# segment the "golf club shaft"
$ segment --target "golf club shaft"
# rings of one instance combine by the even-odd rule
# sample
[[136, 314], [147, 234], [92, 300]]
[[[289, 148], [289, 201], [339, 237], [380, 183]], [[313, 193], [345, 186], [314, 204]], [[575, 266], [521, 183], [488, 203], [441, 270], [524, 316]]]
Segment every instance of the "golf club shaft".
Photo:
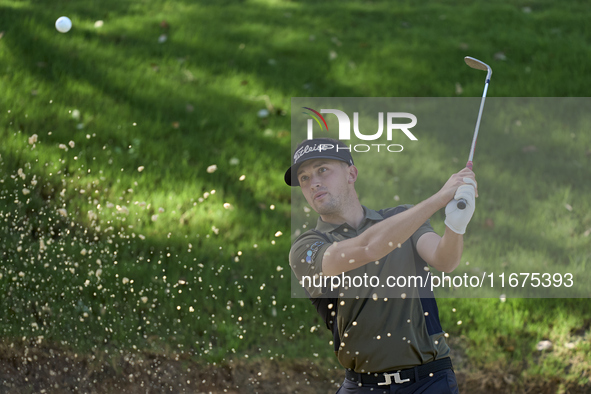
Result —
[[[485, 101], [488, 88], [490, 80], [490, 78], [487, 74], [487, 79], [485, 85], [478, 115], [474, 134], [470, 152], [468, 161], [466, 167], [472, 170], [473, 166], [473, 159], [480, 123]], [[466, 206], [466, 199], [459, 199], [457, 203], [457, 208], [463, 210]]]
[[481, 119], [482, 114], [484, 106], [489, 83], [489, 79], [487, 79], [482, 97], [480, 106], [476, 125], [472, 143], [468, 161], [470, 164], [473, 160], [473, 158], [479, 130]]

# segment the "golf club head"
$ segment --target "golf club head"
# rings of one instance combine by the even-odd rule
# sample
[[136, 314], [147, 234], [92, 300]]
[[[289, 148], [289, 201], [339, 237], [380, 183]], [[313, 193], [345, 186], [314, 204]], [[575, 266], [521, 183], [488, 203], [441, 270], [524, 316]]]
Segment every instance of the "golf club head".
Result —
[[489, 71], [489, 69], [492, 73], [492, 69], [485, 63], [479, 60], [472, 57], [466, 56], [464, 59], [466, 64], [472, 68], [477, 69], [478, 69], [485, 71]]
[[489, 79], [492, 74], [492, 70], [490, 66], [489, 66], [485, 63], [479, 60], [472, 57], [466, 56], [464, 59], [466, 64], [471, 68], [480, 70], [487, 71], [487, 80]]

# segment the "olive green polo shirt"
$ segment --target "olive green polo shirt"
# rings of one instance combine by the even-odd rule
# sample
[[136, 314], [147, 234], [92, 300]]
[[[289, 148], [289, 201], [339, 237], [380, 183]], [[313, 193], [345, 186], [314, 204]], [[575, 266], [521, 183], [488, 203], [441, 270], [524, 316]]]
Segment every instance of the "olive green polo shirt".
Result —
[[[340, 287], [339, 292], [337, 323], [341, 342], [338, 352], [338, 359], [343, 366], [360, 373], [371, 372], [383, 372], [408, 368], [449, 356], [450, 351], [440, 326], [435, 299], [422, 299], [418, 287], [394, 288], [381, 286], [356, 288]], [[319, 276], [322, 270], [322, 257], [331, 243], [353, 238], [385, 218], [376, 211], [364, 207], [364, 218], [357, 230], [346, 223], [341, 225], [330, 224], [318, 219], [316, 230], [322, 232], [328, 239], [313, 231], [308, 231], [296, 239], [290, 251], [290, 264], [299, 281], [305, 276]], [[351, 277], [378, 276], [382, 285], [388, 276], [416, 276], [418, 270], [428, 266], [415, 252], [418, 239], [427, 232], [434, 232], [428, 220], [407, 240], [379, 261], [370, 263], [344, 274]], [[322, 287], [305, 285], [311, 297], [319, 297], [327, 292]], [[383, 215], [394, 208], [385, 209]], [[408, 209], [412, 205], [404, 205]]]

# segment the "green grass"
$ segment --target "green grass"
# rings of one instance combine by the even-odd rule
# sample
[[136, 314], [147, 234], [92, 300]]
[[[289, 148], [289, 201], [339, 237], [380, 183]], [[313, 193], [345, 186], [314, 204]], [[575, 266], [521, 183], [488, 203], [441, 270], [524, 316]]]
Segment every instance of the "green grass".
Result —
[[[229, 1], [214, 2], [162, 1], [125, 2], [7, 1], [0, 4], [0, 85], [0, 224], [1, 277], [0, 334], [5, 338], [36, 338], [89, 352], [117, 352], [131, 349], [189, 354], [207, 363], [245, 355], [280, 358], [315, 357], [333, 363], [328, 337], [307, 300], [290, 299], [289, 245], [291, 191], [281, 180], [290, 159], [290, 97], [468, 97], [481, 95], [483, 77], [463, 64], [465, 54], [485, 60], [494, 68], [489, 97], [588, 96], [591, 30], [585, 20], [590, 8], [583, 0], [561, 4], [549, 1], [457, 2], [389, 2]], [[518, 125], [511, 113], [494, 121], [498, 129], [479, 138], [478, 160], [489, 165], [476, 168], [481, 190], [478, 210], [466, 239], [465, 260], [474, 261], [489, 255], [496, 264], [530, 261], [533, 267], [550, 262], [585, 264], [589, 258], [589, 136], [582, 133], [571, 136], [569, 123], [559, 118], [542, 130]], [[506, 366], [542, 379], [569, 368], [562, 379], [582, 385], [590, 367], [588, 300], [440, 300], [443, 327], [462, 342], [472, 367]], [[391, 184], [402, 203], [416, 203], [433, 193], [463, 163], [467, 138], [449, 129], [421, 140], [421, 145], [395, 163], [399, 178]], [[52, 25], [60, 15], [68, 15], [75, 25], [68, 34], [59, 34]], [[538, 353], [534, 345], [545, 338], [556, 344], [552, 352]], [[415, 156], [432, 158], [420, 166], [412, 166]], [[435, 229], [442, 231], [442, 213], [433, 218]], [[270, 117], [258, 118], [258, 110], [271, 109]], [[538, 150], [524, 154], [521, 149], [532, 144]], [[27, 140], [35, 133], [39, 140], [33, 147]], [[206, 170], [215, 163], [218, 169], [212, 174]], [[507, 60], [494, 60], [501, 51]]]

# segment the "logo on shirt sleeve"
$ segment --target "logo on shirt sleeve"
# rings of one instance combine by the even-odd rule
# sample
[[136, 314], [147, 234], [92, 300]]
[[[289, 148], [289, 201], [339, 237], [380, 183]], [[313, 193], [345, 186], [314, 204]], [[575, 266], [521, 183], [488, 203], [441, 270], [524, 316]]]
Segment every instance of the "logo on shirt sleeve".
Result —
[[321, 246], [325, 244], [325, 242], [319, 241], [314, 242], [309, 248], [306, 253], [306, 258], [305, 258], [307, 263], [311, 264], [312, 262], [315, 258]]

